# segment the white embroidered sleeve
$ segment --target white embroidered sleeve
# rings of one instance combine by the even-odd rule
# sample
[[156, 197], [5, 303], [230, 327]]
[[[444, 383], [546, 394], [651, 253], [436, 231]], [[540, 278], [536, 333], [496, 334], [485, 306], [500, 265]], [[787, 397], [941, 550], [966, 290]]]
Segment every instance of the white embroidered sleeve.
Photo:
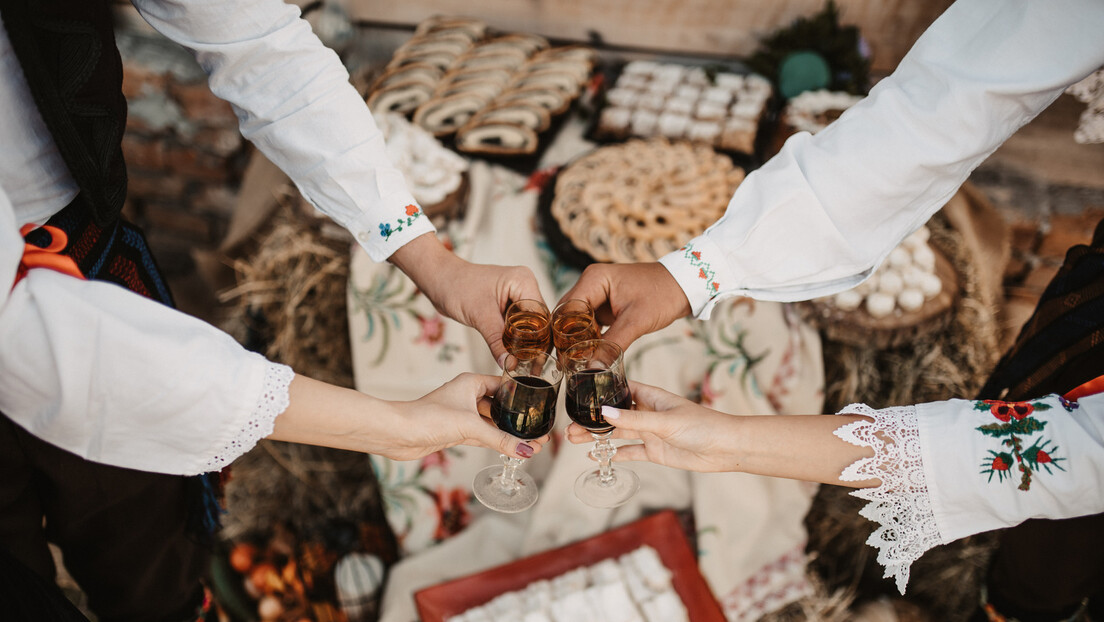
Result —
[[208, 460], [206, 472], [219, 471], [255, 446], [259, 440], [268, 436], [273, 432], [275, 418], [287, 408], [290, 402], [289, 395], [289, 386], [295, 375], [291, 367], [267, 361], [264, 377], [262, 394], [251, 415], [234, 438]]
[[881, 480], [881, 484], [875, 487], [855, 490], [850, 494], [869, 502], [859, 513], [879, 525], [866, 542], [878, 550], [877, 560], [885, 569], [884, 577], [894, 576], [899, 591], [903, 594], [908, 581], [911, 564], [925, 552], [941, 542], [931, 503], [922, 456], [916, 409], [912, 406], [874, 410], [863, 404], [852, 404], [841, 410], [840, 414], [859, 415], [870, 418], [845, 425], [835, 431], [835, 435], [848, 443], [873, 449], [875, 455], [857, 461], [846, 468], [840, 476], [841, 481]]

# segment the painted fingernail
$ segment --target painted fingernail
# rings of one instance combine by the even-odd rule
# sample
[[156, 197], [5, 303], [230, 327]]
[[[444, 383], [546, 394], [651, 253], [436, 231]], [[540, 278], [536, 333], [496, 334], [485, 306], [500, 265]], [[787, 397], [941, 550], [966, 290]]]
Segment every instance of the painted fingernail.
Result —
[[608, 405], [603, 405], [601, 411], [603, 418], [608, 419], [618, 419], [620, 415], [620, 411], [616, 408]]
[[516, 447], [516, 453], [525, 458], [530, 458], [534, 453], [534, 449], [529, 445], [525, 443], [519, 443]]

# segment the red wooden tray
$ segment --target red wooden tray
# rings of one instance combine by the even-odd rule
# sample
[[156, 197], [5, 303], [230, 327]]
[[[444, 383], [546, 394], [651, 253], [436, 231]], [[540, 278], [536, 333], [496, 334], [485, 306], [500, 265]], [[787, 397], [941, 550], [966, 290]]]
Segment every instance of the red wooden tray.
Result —
[[494, 568], [429, 587], [415, 593], [415, 602], [422, 622], [439, 622], [487, 602], [503, 593], [522, 589], [532, 582], [557, 576], [580, 566], [591, 565], [605, 559], [622, 555], [647, 544], [655, 549], [663, 563], [672, 573], [673, 586], [686, 607], [691, 620], [695, 622], [725, 622], [723, 611], [700, 572], [695, 555], [674, 512], [666, 510], [629, 524], [572, 544], [547, 551]]

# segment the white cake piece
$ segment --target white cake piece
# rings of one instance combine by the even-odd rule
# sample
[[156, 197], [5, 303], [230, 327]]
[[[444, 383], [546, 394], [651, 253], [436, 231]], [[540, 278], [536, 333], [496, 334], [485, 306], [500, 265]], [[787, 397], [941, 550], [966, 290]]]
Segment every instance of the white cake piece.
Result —
[[587, 590], [588, 597], [594, 608], [600, 612], [600, 619], [604, 622], [645, 622], [637, 606], [632, 600], [623, 582], [618, 582], [609, 584], [593, 586]]
[[637, 102], [637, 107], [654, 111], [664, 110], [667, 99], [665, 95], [659, 94], [653, 92], [649, 92], [641, 95]]
[[934, 270], [935, 262], [935, 257], [934, 252], [926, 243], [911, 249], [913, 262], [922, 269], [929, 272]]
[[892, 268], [902, 269], [912, 264], [912, 257], [908, 250], [899, 246], [891, 251], [887, 257], [886, 262], [887, 265]]
[[725, 106], [716, 102], [706, 101], [700, 101], [697, 106], [696, 115], [699, 119], [708, 120], [719, 120], [725, 118], [726, 114], [726, 110]]
[[632, 110], [625, 107], [611, 106], [603, 109], [600, 118], [600, 126], [614, 130], [624, 130], [630, 125], [632, 118]]
[[636, 134], [646, 136], [651, 135], [655, 128], [658, 118], [657, 114], [648, 110], [639, 109], [634, 112], [632, 118], [632, 132]]
[[587, 569], [584, 567], [578, 567], [555, 577], [551, 580], [553, 599], [559, 599], [565, 595], [583, 591], [587, 586]]
[[697, 99], [702, 96], [702, 89], [698, 86], [690, 84], [682, 84], [677, 87], [675, 91], [675, 96], [680, 98]]
[[715, 77], [715, 82], [716, 86], [727, 90], [731, 92], [736, 92], [741, 90], [744, 85], [744, 78], [742, 75], [724, 72], [720, 72]]
[[689, 67], [683, 77], [683, 81], [688, 84], [700, 87], [704, 87], [710, 85], [710, 80], [708, 75], [704, 68], [700, 67]]
[[596, 617], [584, 592], [580, 590], [557, 597], [551, 604], [550, 613], [554, 622], [600, 622], [600, 618]]
[[611, 558], [607, 558], [593, 565], [588, 568], [589, 578], [591, 585], [600, 585], [617, 583], [621, 583], [623, 579], [622, 570], [615, 560]]
[[930, 238], [930, 231], [926, 226], [922, 226], [904, 239], [903, 245], [910, 250], [918, 246], [926, 244]]
[[[919, 267], [911, 263], [902, 271], [902, 278], [906, 288], [910, 288], [919, 289], [925, 274], [928, 274]], [[910, 255], [910, 263], [911, 261], [911, 253]]]
[[920, 286], [920, 288], [926, 298], [932, 298], [938, 295], [942, 290], [942, 281], [939, 277], [932, 273], [925, 274]]
[[650, 600], [642, 604], [641, 608], [648, 622], [690, 622], [687, 610], [678, 595], [672, 590], [667, 590], [657, 595]]
[[644, 545], [629, 553], [631, 563], [639, 572], [649, 587], [656, 592], [669, 588], [671, 584], [671, 573], [663, 563], [655, 549], [648, 545]]
[[915, 311], [922, 307], [924, 302], [924, 293], [918, 289], [912, 288], [906, 288], [897, 295], [897, 303], [903, 311]]
[[529, 583], [522, 593], [522, 598], [524, 609], [528, 611], [546, 611], [549, 607], [553, 599], [552, 582], [543, 579]]
[[761, 103], [747, 99], [741, 99], [732, 105], [729, 111], [732, 116], [753, 119], [757, 119], [762, 115], [763, 107]]
[[653, 81], [674, 84], [681, 82], [687, 70], [685, 66], [674, 64], [660, 64], [652, 73]]
[[635, 107], [639, 101], [640, 97], [640, 91], [633, 89], [619, 87], [615, 87], [606, 91], [606, 98], [608, 102], [614, 106], [629, 108]]
[[895, 296], [877, 290], [866, 297], [866, 310], [872, 317], [879, 318], [886, 317], [892, 313], [896, 305], [896, 300]]
[[621, 87], [641, 91], [645, 90], [648, 86], [650, 82], [650, 77], [642, 74], [622, 74], [615, 83], [615, 87]]
[[727, 89], [719, 87], [712, 87], [705, 89], [702, 93], [702, 100], [718, 104], [722, 106], [726, 106], [732, 101], [733, 95], [731, 91]]
[[687, 137], [692, 140], [711, 141], [715, 140], [721, 133], [722, 127], [718, 122], [712, 121], [694, 121], [689, 126], [686, 133]]
[[838, 292], [832, 299], [832, 303], [838, 308], [844, 311], [851, 311], [856, 309], [863, 303], [863, 295], [858, 292], [854, 289]]
[[698, 101], [695, 99], [680, 97], [675, 97], [665, 101], [665, 111], [684, 115], [688, 116], [692, 114]]
[[523, 604], [523, 600], [517, 592], [507, 592], [497, 596], [484, 606], [484, 609], [488, 611], [496, 620], [504, 618], [511, 619], [517, 619], [524, 611]]
[[652, 77], [661, 64], [653, 61], [639, 60], [634, 60], [626, 64], [622, 71], [622, 75], [640, 75]]
[[671, 112], [664, 112], [659, 117], [657, 123], [658, 132], [662, 135], [669, 138], [679, 138], [684, 135], [691, 121], [690, 117], [684, 115]]
[[885, 268], [881, 273], [877, 291], [887, 294], [891, 296], [895, 296], [901, 292], [904, 288], [904, 283], [900, 271], [893, 268]]

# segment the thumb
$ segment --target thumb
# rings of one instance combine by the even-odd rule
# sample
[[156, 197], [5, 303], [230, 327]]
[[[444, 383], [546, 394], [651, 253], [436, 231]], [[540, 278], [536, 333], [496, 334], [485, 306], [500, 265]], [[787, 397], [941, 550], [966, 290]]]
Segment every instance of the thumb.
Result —
[[627, 318], [623, 315], [614, 319], [613, 322], [602, 335], [602, 338], [616, 343], [624, 352], [637, 339], [647, 332], [640, 327], [638, 323], [632, 321], [631, 317]]

